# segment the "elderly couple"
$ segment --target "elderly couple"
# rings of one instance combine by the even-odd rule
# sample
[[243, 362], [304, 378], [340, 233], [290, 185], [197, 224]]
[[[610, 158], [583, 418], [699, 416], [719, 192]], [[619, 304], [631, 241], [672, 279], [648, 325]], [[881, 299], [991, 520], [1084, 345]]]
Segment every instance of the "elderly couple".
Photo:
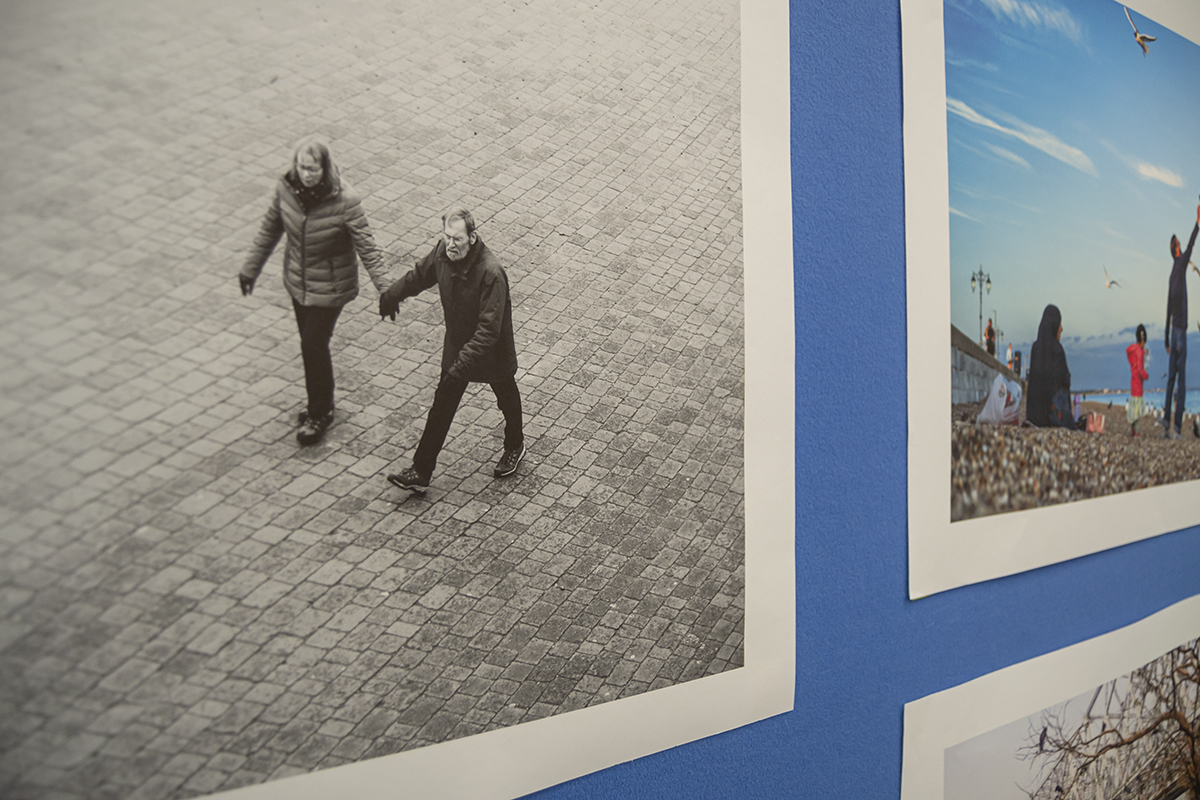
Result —
[[284, 233], [288, 235], [283, 264], [283, 282], [292, 300], [300, 336], [308, 400], [296, 437], [303, 446], [319, 442], [334, 418], [334, 379], [329, 346], [334, 326], [343, 306], [358, 296], [357, 262], [360, 258], [380, 294], [380, 317], [394, 320], [401, 301], [437, 284], [446, 325], [440, 379], [412, 465], [387, 479], [396, 486], [422, 495], [428, 487], [438, 456], [469, 381], [490, 383], [505, 419], [504, 451], [493, 472], [497, 478], [514, 474], [525, 453], [520, 395], [515, 380], [517, 366], [507, 274], [477, 233], [474, 219], [467, 209], [455, 208], [442, 215], [443, 233], [435, 248], [400, 279], [387, 286], [383, 259], [374, 242], [358, 196], [338, 174], [325, 143], [309, 138], [296, 148], [290, 169], [280, 178], [267, 213], [238, 277], [243, 295], [249, 295], [267, 259]]

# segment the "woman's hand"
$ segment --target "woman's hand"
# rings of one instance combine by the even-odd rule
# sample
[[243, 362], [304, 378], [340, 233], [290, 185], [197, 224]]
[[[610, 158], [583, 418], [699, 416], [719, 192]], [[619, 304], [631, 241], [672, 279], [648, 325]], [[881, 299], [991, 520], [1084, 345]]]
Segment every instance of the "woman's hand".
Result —
[[380, 295], [380, 305], [379, 312], [382, 319], [389, 317], [392, 321], [396, 321], [396, 315], [401, 301], [395, 297], [388, 289]]

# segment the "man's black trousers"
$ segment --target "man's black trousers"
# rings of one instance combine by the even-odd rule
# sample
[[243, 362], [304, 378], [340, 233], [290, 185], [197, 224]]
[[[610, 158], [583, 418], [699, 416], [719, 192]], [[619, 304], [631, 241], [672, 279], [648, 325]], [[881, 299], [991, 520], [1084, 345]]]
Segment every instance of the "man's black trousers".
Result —
[[[425, 477], [431, 476], [462, 397], [468, 385], [467, 381], [454, 378], [447, 373], [441, 377], [413, 463], [414, 468]], [[520, 395], [514, 377], [510, 376], [499, 381], [490, 383], [499, 407], [505, 418], [504, 450], [521, 448], [523, 441], [523, 427]]]

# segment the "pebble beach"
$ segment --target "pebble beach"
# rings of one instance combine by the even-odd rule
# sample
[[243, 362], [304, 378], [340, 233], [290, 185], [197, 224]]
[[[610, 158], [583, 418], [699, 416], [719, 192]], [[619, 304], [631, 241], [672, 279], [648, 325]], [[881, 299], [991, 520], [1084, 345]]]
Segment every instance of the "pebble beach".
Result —
[[1182, 440], [1168, 440], [1155, 417], [1145, 417], [1137, 423], [1138, 436], [1132, 436], [1123, 405], [1084, 401], [1083, 410], [1105, 414], [1105, 433], [1087, 433], [1053, 429], [973, 424], [984, 403], [952, 405], [952, 472], [951, 521], [1056, 504], [1200, 478], [1200, 441], [1193, 433], [1191, 415], [1185, 415]]

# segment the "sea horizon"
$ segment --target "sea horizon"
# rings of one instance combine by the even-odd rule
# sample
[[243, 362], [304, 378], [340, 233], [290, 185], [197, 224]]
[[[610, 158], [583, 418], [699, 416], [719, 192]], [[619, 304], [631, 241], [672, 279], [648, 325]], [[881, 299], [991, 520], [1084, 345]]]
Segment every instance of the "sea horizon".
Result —
[[[1082, 395], [1084, 400], [1089, 400], [1093, 402], [1110, 402], [1114, 405], [1124, 406], [1131, 396], [1128, 390], [1116, 390], [1090, 389], [1083, 391], [1073, 391], [1073, 394]], [[1185, 410], [1189, 413], [1200, 413], [1200, 388], [1187, 389], [1185, 396]], [[1157, 396], [1157, 399], [1150, 404], [1162, 408], [1165, 404], [1164, 389], [1144, 389], [1144, 396], [1149, 400], [1150, 396]]]

